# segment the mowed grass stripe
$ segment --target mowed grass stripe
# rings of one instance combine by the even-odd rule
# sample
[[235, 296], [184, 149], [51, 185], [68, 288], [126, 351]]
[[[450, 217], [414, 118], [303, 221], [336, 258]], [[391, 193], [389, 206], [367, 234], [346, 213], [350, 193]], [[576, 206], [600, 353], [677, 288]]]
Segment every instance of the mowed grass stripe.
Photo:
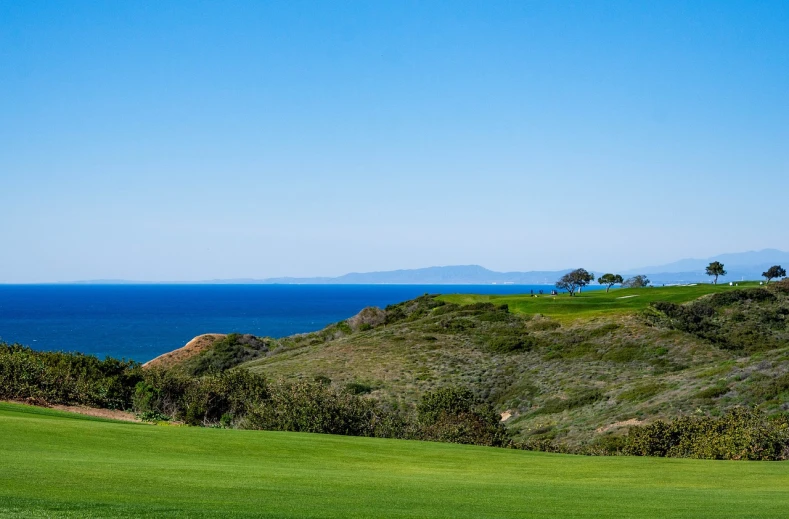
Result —
[[567, 456], [445, 444], [288, 433], [149, 426], [81, 420], [62, 415], [21, 412], [13, 405], [2, 405], [0, 415], [0, 515], [33, 517], [232, 516], [284, 517], [610, 517], [781, 517], [789, 507], [789, 464], [777, 463], [719, 462], [616, 457], [602, 458]]

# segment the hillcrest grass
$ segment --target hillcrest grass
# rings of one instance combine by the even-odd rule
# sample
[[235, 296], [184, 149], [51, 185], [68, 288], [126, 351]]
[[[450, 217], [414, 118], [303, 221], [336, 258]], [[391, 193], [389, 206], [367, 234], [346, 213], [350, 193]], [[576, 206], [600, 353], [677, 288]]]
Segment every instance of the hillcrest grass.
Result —
[[98, 421], [12, 404], [0, 405], [0, 517], [308, 517], [335, 518], [388, 517], [440, 518], [533, 517], [639, 517], [643, 518], [780, 517], [789, 509], [789, 469], [785, 463], [720, 462], [626, 457], [583, 457], [434, 443], [303, 434], [182, 427], [161, 427]]
[[512, 313], [539, 314], [562, 320], [630, 313], [647, 308], [649, 304], [658, 301], [665, 301], [679, 304], [689, 302], [705, 295], [728, 291], [746, 287], [759, 287], [759, 282], [737, 282], [739, 286], [729, 286], [728, 282], [716, 285], [710, 284], [702, 284], [675, 286], [635, 288], [630, 289], [612, 288], [607, 294], [605, 290], [587, 290], [572, 297], [567, 292], [561, 292], [556, 296], [545, 294], [534, 297], [529, 294], [513, 295], [494, 295], [460, 294], [442, 295], [438, 299], [452, 303], [465, 305], [488, 302], [499, 305], [507, 304]]

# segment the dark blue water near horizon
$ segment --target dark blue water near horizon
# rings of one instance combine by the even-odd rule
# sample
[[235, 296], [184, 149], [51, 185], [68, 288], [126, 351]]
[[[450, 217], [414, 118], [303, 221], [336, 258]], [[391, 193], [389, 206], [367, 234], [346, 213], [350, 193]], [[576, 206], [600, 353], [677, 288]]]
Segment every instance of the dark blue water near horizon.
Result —
[[10, 343], [20, 343], [39, 350], [68, 351], [145, 361], [182, 346], [194, 337], [204, 333], [249, 333], [259, 336], [279, 337], [318, 330], [329, 324], [348, 318], [367, 306], [383, 307], [428, 293], [459, 293], [512, 294], [543, 290], [548, 293], [552, 287], [541, 285], [0, 285], [0, 340]]

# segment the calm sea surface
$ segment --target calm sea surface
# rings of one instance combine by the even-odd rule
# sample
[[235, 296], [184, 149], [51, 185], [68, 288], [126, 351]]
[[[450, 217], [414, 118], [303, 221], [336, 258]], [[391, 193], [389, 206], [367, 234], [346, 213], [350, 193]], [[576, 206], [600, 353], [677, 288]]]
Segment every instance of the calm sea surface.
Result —
[[528, 293], [532, 289], [550, 291], [551, 287], [532, 285], [442, 285], [438, 286], [416, 285], [0, 285], [0, 340], [11, 343], [16, 342], [42, 350], [80, 351], [84, 353], [145, 361], [182, 346], [196, 335], [213, 332], [224, 333], [237, 332], [276, 337], [318, 330], [329, 324], [350, 317], [366, 306], [384, 306], [413, 298], [426, 293], [473, 293], [496, 294]]

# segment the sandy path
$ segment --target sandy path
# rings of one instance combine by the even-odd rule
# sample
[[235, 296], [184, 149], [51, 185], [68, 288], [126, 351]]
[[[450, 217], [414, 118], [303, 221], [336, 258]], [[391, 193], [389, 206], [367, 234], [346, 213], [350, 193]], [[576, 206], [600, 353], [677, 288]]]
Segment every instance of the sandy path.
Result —
[[10, 400], [2, 400], [6, 402], [34, 407], [40, 407], [75, 413], [90, 416], [109, 419], [132, 422], [142, 422], [133, 413], [119, 410], [113, 410], [80, 406], [58, 405], [60, 404], [46, 406], [34, 405], [26, 401]]

